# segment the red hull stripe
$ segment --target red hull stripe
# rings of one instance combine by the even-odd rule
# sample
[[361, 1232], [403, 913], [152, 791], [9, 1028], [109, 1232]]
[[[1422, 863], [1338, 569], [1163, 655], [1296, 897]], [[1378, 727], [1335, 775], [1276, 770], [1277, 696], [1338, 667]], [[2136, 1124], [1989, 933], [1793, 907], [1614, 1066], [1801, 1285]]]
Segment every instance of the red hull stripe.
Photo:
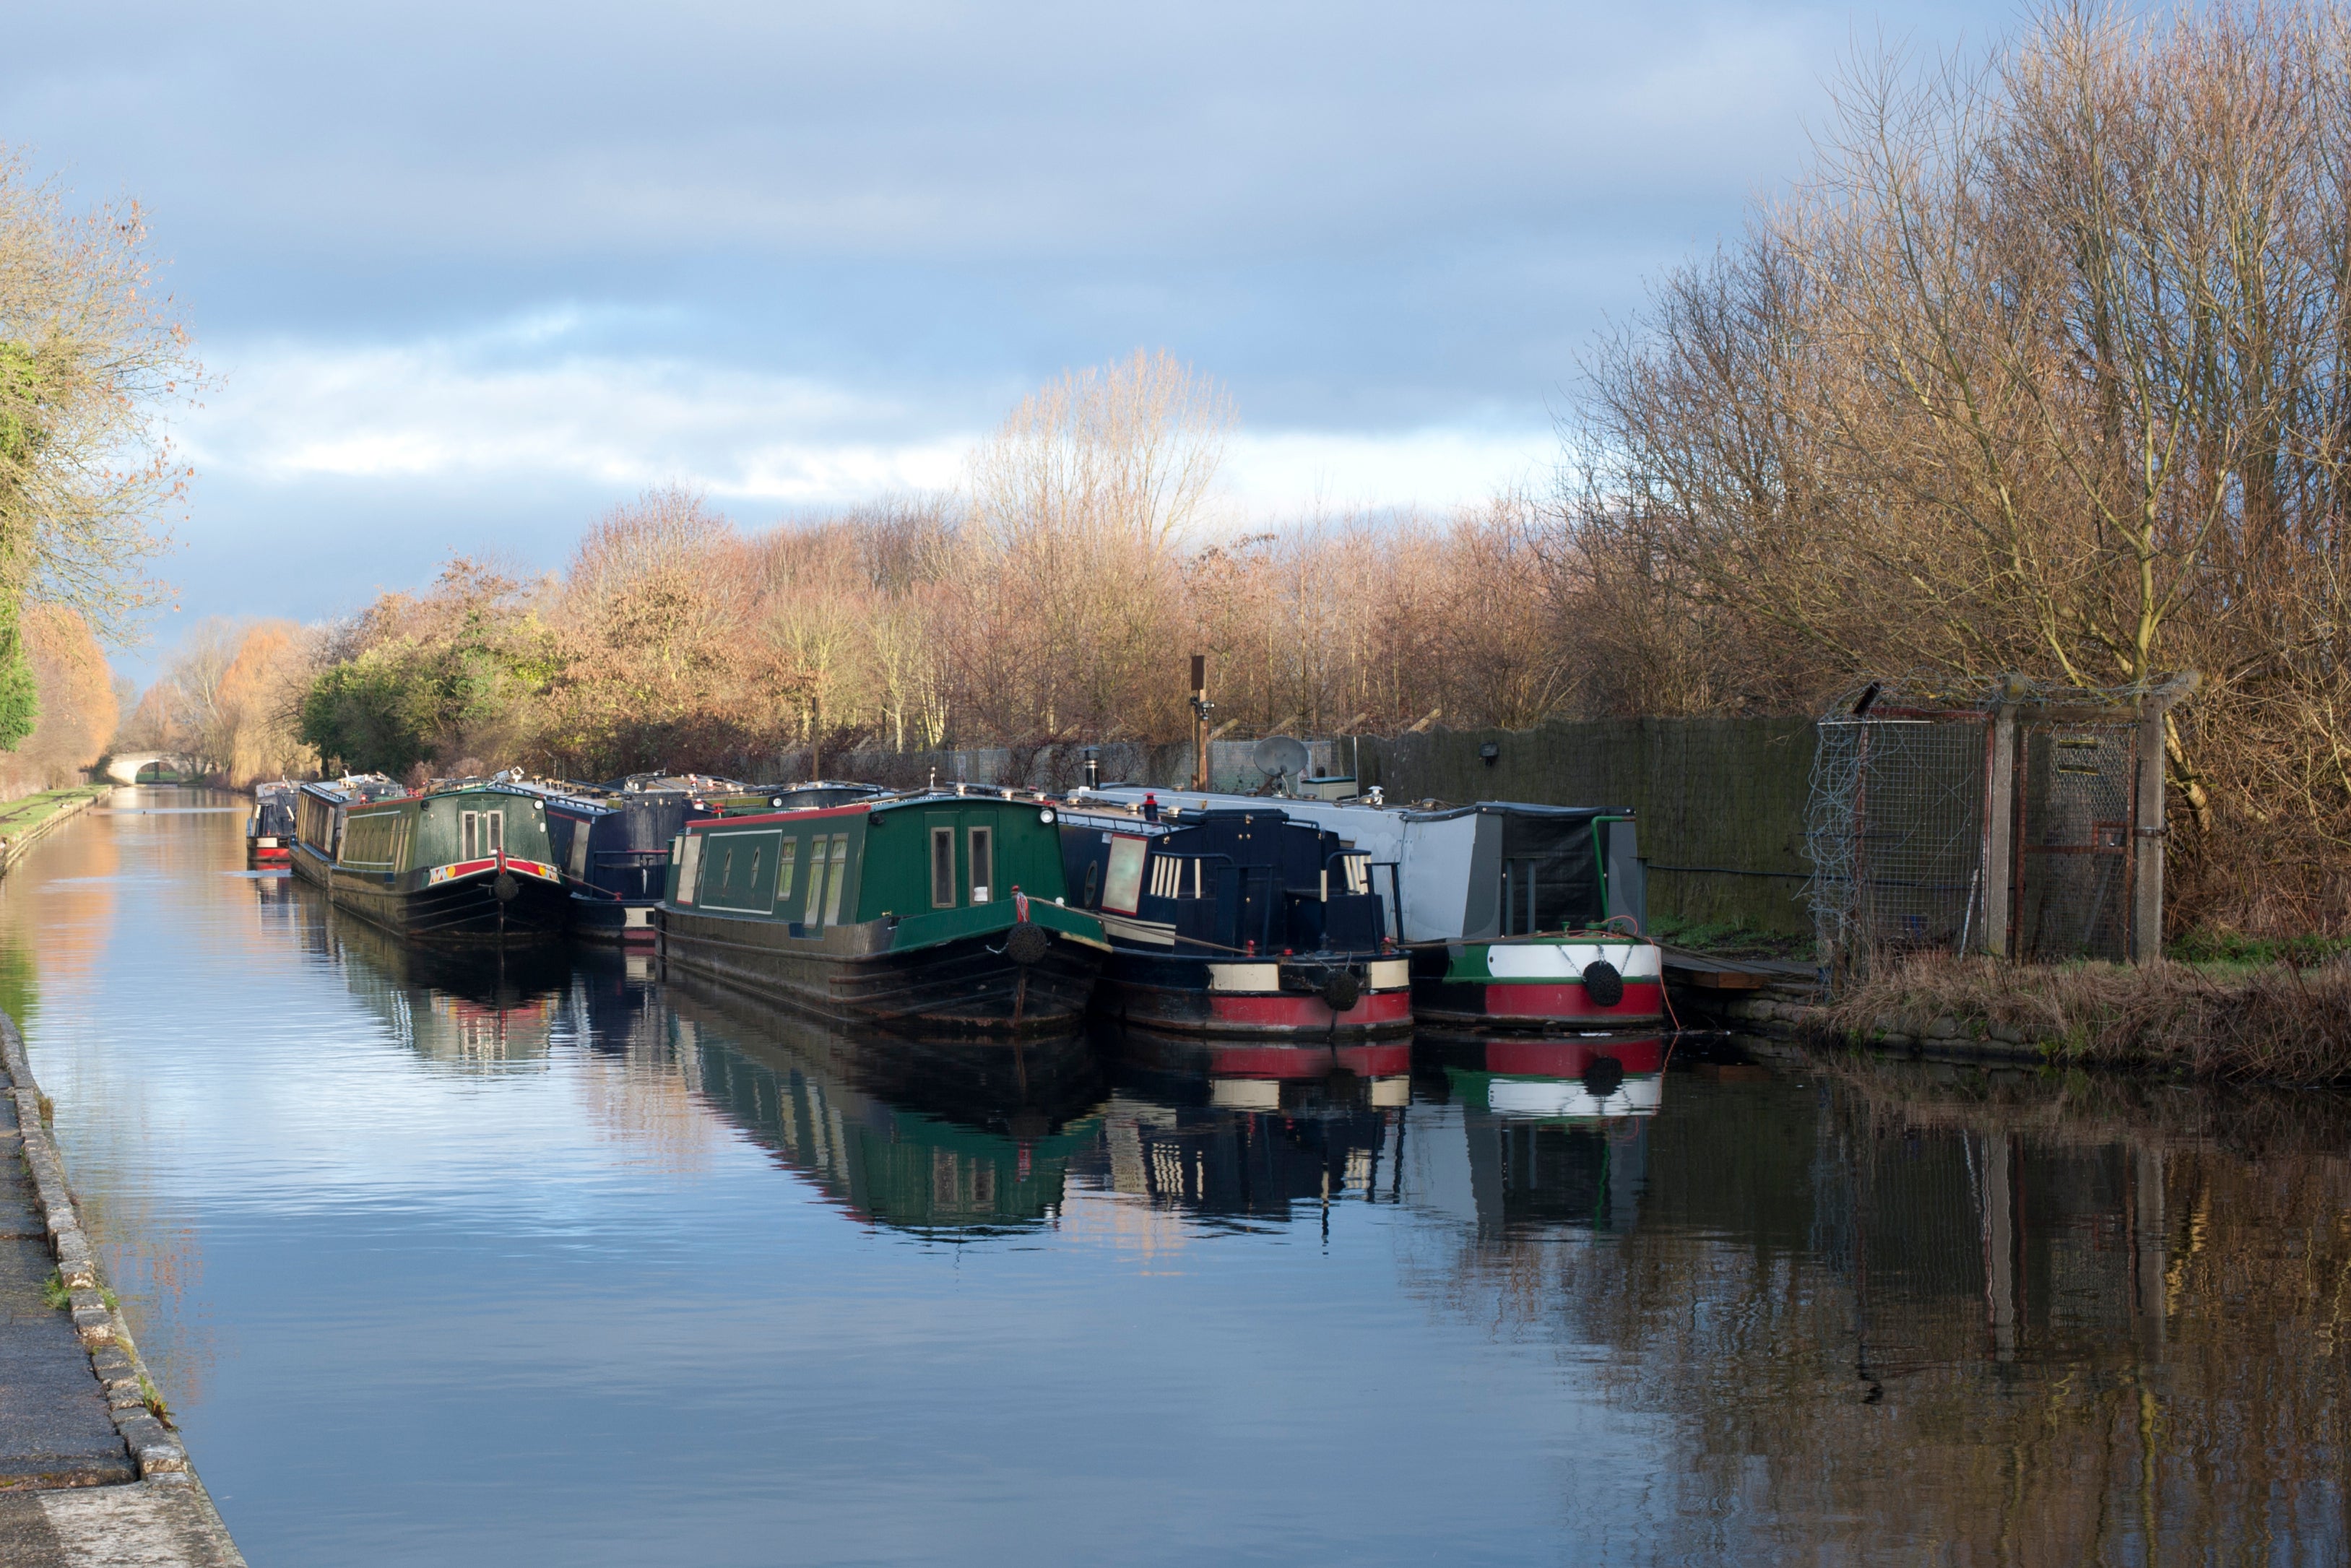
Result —
[[[500, 864], [495, 857], [454, 863], [443, 868], [433, 868], [445, 871], [446, 875], [443, 880], [451, 880], [496, 870]], [[559, 880], [554, 867], [534, 862], [507, 857], [505, 862], [506, 870], [552, 882]]]
[[[1334, 1024], [1333, 1010], [1318, 996], [1308, 994], [1252, 994], [1214, 993], [1211, 997], [1211, 1017], [1214, 1021], [1259, 1027], [1329, 1028]], [[1334, 1019], [1339, 1026], [1355, 1026], [1405, 1021], [1411, 1017], [1409, 992], [1402, 989], [1367, 995], [1357, 1005]]]
[[1625, 982], [1622, 998], [1611, 1008], [1593, 1004], [1581, 983], [1544, 984], [1492, 984], [1486, 987], [1484, 1011], [1494, 1017], [1585, 1019], [1653, 1019], [1663, 1015], [1662, 986], [1653, 981]]
[[1485, 1071], [1499, 1074], [1555, 1078], [1580, 1078], [1593, 1062], [1602, 1058], [1613, 1058], [1626, 1073], [1648, 1074], [1662, 1071], [1665, 1046], [1662, 1039], [1646, 1039], [1625, 1041], [1567, 1041], [1493, 1040], [1486, 1044]]
[[1334, 1055], [1339, 1065], [1364, 1078], [1401, 1075], [1410, 1070], [1411, 1044], [1406, 1041], [1336, 1047], [1277, 1045], [1217, 1047], [1210, 1048], [1207, 1071], [1217, 1077], [1305, 1081], [1319, 1081], [1330, 1075]]

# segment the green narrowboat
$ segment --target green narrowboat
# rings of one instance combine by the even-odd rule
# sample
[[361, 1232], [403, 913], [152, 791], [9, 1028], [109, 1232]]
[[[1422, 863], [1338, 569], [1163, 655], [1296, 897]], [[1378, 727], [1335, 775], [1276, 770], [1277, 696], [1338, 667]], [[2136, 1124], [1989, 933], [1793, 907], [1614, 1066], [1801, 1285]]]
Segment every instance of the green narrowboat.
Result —
[[1063, 906], [1063, 865], [1053, 803], [1033, 796], [969, 791], [926, 791], [818, 809], [770, 811], [690, 822], [674, 841], [657, 938], [664, 966], [726, 982], [812, 1017], [923, 1032], [1032, 1034], [1076, 1028], [1107, 949], [1097, 916]]
[[350, 806], [328, 870], [327, 885], [334, 904], [406, 939], [434, 944], [486, 945], [533, 942], [562, 936], [569, 904], [549, 841], [542, 794], [513, 784], [471, 780]]

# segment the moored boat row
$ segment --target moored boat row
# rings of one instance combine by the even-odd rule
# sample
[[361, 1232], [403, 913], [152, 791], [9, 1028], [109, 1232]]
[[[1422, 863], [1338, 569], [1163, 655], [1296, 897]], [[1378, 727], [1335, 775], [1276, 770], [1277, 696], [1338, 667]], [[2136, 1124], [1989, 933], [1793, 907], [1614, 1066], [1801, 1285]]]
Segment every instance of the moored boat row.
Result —
[[[664, 967], [707, 977], [809, 1017], [908, 1030], [1002, 1035], [1065, 1030], [1090, 1010], [1151, 1031], [1340, 1046], [1427, 1032], [1531, 1036], [1654, 1027], [1665, 1013], [1657, 949], [1641, 935], [1641, 889], [1630, 811], [1496, 804], [1416, 812], [1357, 802], [1086, 788], [1065, 797], [969, 786], [894, 792], [841, 782], [766, 789], [691, 775], [641, 776], [605, 786], [528, 779], [511, 773], [410, 789], [372, 774], [292, 789], [290, 865], [343, 908], [402, 938], [426, 945], [501, 945], [562, 938], [653, 945]], [[257, 802], [251, 835], [257, 864], [266, 815], [287, 802]]]

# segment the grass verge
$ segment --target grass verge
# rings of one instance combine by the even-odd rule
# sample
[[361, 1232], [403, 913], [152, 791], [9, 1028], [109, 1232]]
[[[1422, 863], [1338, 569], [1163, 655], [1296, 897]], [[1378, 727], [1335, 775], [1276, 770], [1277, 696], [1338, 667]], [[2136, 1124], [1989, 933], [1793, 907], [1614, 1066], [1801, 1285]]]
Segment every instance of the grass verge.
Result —
[[2199, 1078], [2255, 1080], [2300, 1084], [2351, 1083], [2351, 962], [2336, 961], [2309, 968], [2281, 962], [2228, 973], [2169, 960], [2137, 967], [2095, 963], [2053, 966], [2011, 965], [1989, 958], [1916, 955], [1848, 987], [1825, 1010], [1830, 1031], [1864, 1041], [1891, 1034], [1993, 1040], [2039, 1048], [2051, 1061], [2156, 1068]]
[[1813, 960], [1815, 944], [1812, 936], [1765, 932], [1744, 924], [1694, 922], [1662, 915], [1650, 920], [1649, 935], [1659, 943], [1691, 951], [1731, 958]]

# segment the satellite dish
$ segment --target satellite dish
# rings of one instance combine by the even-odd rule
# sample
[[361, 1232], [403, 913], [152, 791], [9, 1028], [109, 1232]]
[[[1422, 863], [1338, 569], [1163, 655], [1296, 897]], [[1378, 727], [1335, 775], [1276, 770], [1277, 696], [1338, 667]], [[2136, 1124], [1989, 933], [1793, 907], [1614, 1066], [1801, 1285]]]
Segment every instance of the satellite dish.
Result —
[[1252, 752], [1252, 761], [1259, 770], [1269, 778], [1295, 778], [1302, 774], [1309, 762], [1309, 752], [1305, 745], [1292, 737], [1273, 736], [1257, 741]]

